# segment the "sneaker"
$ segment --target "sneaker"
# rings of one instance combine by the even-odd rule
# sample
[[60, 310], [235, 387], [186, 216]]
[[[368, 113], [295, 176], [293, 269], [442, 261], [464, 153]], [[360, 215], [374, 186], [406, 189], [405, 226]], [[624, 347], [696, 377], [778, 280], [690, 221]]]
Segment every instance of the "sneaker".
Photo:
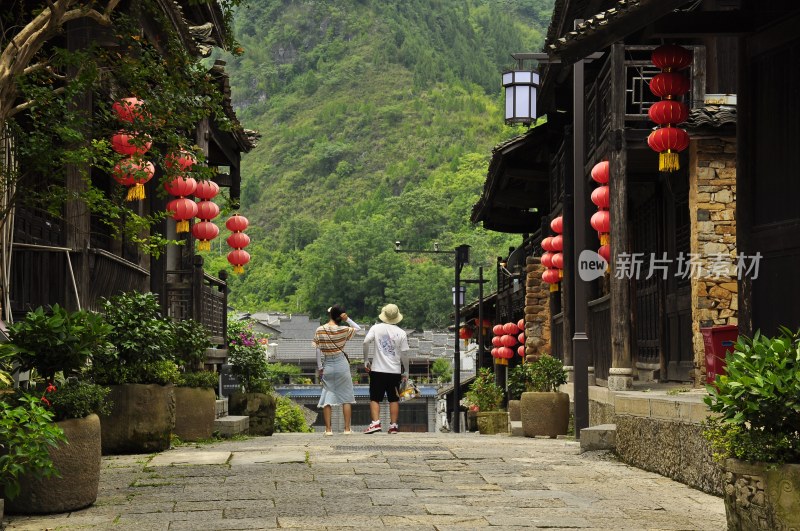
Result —
[[375, 421], [371, 422], [369, 426], [365, 429], [363, 433], [365, 434], [369, 434], [382, 431], [381, 423], [379, 419], [378, 421]]
[[388, 433], [391, 434], [396, 434], [400, 431], [399, 430], [398, 424], [394, 423], [393, 423], [389, 425]]
[[344, 436], [345, 435], [351, 435], [352, 433], [352, 431], [350, 430], [346, 430], [342, 432]]
[[325, 431], [324, 434], [324, 436], [333, 436], [333, 432], [331, 431]]

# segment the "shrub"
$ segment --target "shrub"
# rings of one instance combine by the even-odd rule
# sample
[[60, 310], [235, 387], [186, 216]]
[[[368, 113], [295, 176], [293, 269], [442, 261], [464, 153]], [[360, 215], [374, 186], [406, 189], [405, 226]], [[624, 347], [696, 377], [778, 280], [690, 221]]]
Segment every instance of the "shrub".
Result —
[[509, 370], [507, 382], [507, 391], [509, 400], [520, 400], [521, 394], [527, 390], [528, 380], [529, 382], [528, 369], [531, 363], [523, 363]]
[[71, 379], [57, 387], [53, 386], [52, 390], [47, 390], [42, 397], [49, 402], [49, 409], [53, 412], [55, 421], [78, 418], [83, 418], [91, 414], [109, 414], [112, 406], [108, 399], [110, 388]]
[[184, 368], [185, 371], [192, 371], [201, 369], [205, 360], [205, 353], [206, 349], [211, 348], [212, 344], [209, 338], [209, 332], [202, 324], [192, 319], [174, 322], [173, 325], [175, 332], [175, 354], [177, 363]]
[[530, 363], [525, 363], [526, 369], [525, 369], [528, 379], [526, 385], [527, 391], [540, 392], [553, 392], [558, 390], [559, 386], [567, 383], [567, 378], [562, 361], [549, 355], [544, 355]]
[[181, 373], [177, 385], [184, 387], [196, 387], [216, 389], [218, 386], [219, 378], [219, 374], [211, 371], [199, 371], [195, 372]]
[[289, 398], [281, 395], [276, 395], [275, 432], [295, 432], [308, 433], [313, 432], [313, 428], [308, 425], [304, 416], [301, 408]]
[[485, 412], [499, 410], [503, 400], [503, 391], [501, 387], [494, 382], [494, 373], [488, 368], [481, 368], [469, 388], [466, 397], [470, 404], [477, 406], [479, 411]]
[[231, 366], [231, 373], [240, 381], [246, 392], [267, 392], [272, 390], [272, 386], [268, 379], [269, 375], [268, 363], [265, 351], [261, 345], [260, 339], [265, 335], [256, 333], [253, 329], [255, 323], [251, 320], [237, 320], [233, 319], [228, 322], [227, 338], [229, 351], [228, 360]]
[[449, 360], [442, 358], [438, 358], [431, 364], [431, 374], [442, 382], [446, 383], [452, 380], [453, 371]]
[[301, 370], [299, 366], [295, 365], [279, 363], [268, 363], [267, 368], [267, 378], [272, 385], [279, 385], [283, 383], [290, 383], [301, 374]]
[[726, 356], [726, 375], [719, 375], [714, 383], [707, 385], [709, 396], [704, 399], [712, 411], [720, 415], [706, 422], [703, 435], [710, 443], [715, 457], [719, 459], [731, 457], [747, 461], [786, 462], [800, 462], [800, 331], [793, 332], [783, 326], [776, 337], [768, 338], [757, 332], [752, 339], [740, 336], [732, 352]]

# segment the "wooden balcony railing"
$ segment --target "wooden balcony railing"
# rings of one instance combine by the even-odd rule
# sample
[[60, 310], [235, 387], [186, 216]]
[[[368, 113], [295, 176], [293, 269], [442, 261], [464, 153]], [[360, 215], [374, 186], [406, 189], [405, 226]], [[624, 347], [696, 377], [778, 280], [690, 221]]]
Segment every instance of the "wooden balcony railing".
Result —
[[227, 322], [227, 287], [225, 271], [221, 272], [221, 278], [214, 277], [204, 272], [202, 266], [202, 257], [195, 257], [196, 259], [192, 269], [176, 270], [167, 270], [166, 305], [166, 314], [176, 320], [193, 319], [204, 325], [209, 331], [211, 335], [211, 341], [216, 345], [225, 345]]

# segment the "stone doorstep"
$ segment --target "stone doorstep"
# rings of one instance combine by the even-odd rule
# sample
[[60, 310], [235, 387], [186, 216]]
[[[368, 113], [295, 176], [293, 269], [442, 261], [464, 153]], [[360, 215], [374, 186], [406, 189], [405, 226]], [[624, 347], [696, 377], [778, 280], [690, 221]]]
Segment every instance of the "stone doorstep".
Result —
[[219, 432], [222, 437], [230, 437], [239, 434], [249, 434], [249, 416], [229, 416], [231, 415], [219, 418], [214, 421], [214, 431]]
[[580, 429], [580, 442], [581, 452], [601, 450], [613, 450], [616, 445], [616, 424], [604, 424]]

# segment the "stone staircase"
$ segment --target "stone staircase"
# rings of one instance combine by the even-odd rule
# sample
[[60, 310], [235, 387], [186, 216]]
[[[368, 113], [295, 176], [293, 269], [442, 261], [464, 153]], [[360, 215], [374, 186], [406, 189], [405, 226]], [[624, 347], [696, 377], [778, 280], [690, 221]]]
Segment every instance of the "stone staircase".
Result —
[[226, 396], [225, 398], [216, 400], [216, 418], [214, 422], [214, 431], [224, 438], [229, 438], [238, 434], [249, 434], [249, 416], [236, 416], [228, 415], [228, 400]]

